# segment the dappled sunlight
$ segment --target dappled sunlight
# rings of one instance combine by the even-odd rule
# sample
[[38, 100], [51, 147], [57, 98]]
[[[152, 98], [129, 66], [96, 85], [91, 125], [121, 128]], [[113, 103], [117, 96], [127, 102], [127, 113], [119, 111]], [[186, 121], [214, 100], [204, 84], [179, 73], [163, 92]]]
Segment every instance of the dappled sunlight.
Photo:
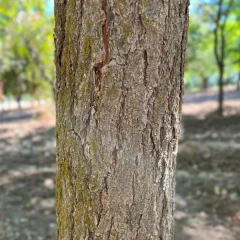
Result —
[[[240, 209], [239, 205], [240, 195], [239, 181], [240, 165], [240, 112], [239, 107], [234, 103], [239, 103], [239, 99], [231, 100], [225, 100], [225, 103], [231, 105], [235, 110], [234, 114], [229, 114], [225, 117], [220, 117], [215, 113], [211, 103], [217, 106], [217, 102], [210, 100], [203, 94], [190, 95], [191, 103], [187, 103], [183, 105], [183, 117], [184, 139], [180, 142], [178, 156], [177, 187], [177, 199], [176, 197], [177, 210], [175, 215], [177, 226], [177, 232], [182, 230], [183, 234], [176, 235], [176, 239], [182, 240], [186, 239], [195, 240], [215, 239], [226, 240], [235, 240], [240, 232]], [[194, 96], [197, 99], [204, 98], [204, 101], [194, 101]]]
[[[0, 150], [0, 192], [1, 190], [0, 203], [1, 214], [0, 223], [0, 236], [3, 235], [5, 239], [14, 239], [20, 236], [26, 239], [54, 239], [56, 226], [55, 221], [55, 173], [56, 169], [55, 164], [55, 140], [54, 133], [55, 119], [49, 117], [45, 110], [41, 112], [37, 111], [40, 109], [28, 109], [14, 114], [14, 110], [11, 114], [7, 112], [3, 114], [0, 123]], [[8, 119], [6, 122], [4, 117]], [[29, 116], [29, 111], [32, 113]]]

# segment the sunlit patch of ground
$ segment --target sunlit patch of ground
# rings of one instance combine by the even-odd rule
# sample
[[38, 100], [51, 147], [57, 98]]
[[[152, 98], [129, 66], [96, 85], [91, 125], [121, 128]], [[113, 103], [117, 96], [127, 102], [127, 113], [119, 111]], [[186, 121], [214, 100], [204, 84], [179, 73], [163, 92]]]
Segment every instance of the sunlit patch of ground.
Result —
[[[183, 115], [194, 116], [199, 119], [205, 119], [208, 115], [213, 113], [213, 112], [217, 111], [218, 107], [218, 95], [216, 91], [215, 91], [210, 90], [205, 92], [192, 94], [186, 94], [184, 98], [184, 102], [183, 109], [182, 108]], [[225, 92], [224, 96], [225, 100], [223, 106], [224, 104], [224, 116], [232, 116], [240, 113], [240, 91], [229, 90]]]

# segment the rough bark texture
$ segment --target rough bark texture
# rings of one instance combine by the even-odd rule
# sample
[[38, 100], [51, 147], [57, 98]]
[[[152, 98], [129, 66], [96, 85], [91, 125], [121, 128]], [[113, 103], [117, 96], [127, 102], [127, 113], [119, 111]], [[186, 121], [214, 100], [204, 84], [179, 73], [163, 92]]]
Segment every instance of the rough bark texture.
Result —
[[141, 240], [150, 239], [173, 240], [173, 221], [176, 159], [183, 89], [184, 56], [187, 36], [188, 16], [188, 1], [184, 0], [127, 0], [55, 0], [55, 15], [56, 19], [55, 38], [56, 50], [55, 57], [57, 72], [56, 94], [57, 112], [57, 198], [56, 204], [58, 228], [57, 235], [59, 240], [108, 239]]

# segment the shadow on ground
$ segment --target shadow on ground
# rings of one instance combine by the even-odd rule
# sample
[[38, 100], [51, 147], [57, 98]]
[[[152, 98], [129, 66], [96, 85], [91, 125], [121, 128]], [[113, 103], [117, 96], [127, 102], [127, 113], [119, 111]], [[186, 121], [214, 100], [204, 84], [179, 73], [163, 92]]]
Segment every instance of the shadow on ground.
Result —
[[0, 127], [1, 136], [0, 137], [0, 203], [0, 240], [51, 240], [55, 239], [55, 232], [56, 228], [55, 217], [55, 155], [55, 150], [54, 127], [50, 126], [42, 127], [40, 121], [30, 119], [23, 121], [19, 119], [16, 123], [11, 122]]
[[[240, 115], [222, 118], [211, 113], [206, 119], [200, 120], [192, 116], [183, 116], [184, 130], [184, 139], [179, 146], [178, 161], [177, 184], [177, 210], [175, 216], [177, 220], [177, 230], [190, 237], [189, 239], [198, 240], [219, 239], [224, 240], [239, 239], [240, 227], [240, 187], [239, 183], [240, 165]], [[181, 235], [176, 240], [184, 239]]]
[[[176, 223], [175, 240], [238, 240], [240, 233], [240, 208], [239, 203], [240, 197], [239, 171], [240, 157], [240, 115], [230, 117], [220, 118], [211, 113], [204, 121], [192, 116], [183, 116], [184, 130], [184, 137], [179, 146], [177, 180], [176, 211], [175, 215]], [[44, 124], [36, 119], [29, 118], [24, 120], [20, 119], [0, 124], [0, 240], [55, 240], [56, 223], [55, 218], [55, 144], [54, 123]]]

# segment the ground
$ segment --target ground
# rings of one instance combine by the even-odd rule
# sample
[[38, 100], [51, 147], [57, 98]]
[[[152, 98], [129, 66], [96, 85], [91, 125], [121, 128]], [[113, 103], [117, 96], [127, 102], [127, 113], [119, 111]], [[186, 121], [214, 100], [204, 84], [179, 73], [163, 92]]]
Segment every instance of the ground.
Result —
[[236, 240], [240, 239], [240, 187], [239, 183], [240, 163], [240, 92], [230, 92], [225, 95], [226, 100], [224, 106], [225, 106], [224, 117], [220, 117], [216, 114], [217, 102], [217, 95], [212, 92], [186, 95], [183, 107], [183, 136], [180, 141], [178, 157], [177, 184], [176, 190], [177, 194], [176, 200], [177, 208], [175, 213], [176, 225], [176, 240]]
[[54, 206], [55, 202], [55, 192], [54, 188], [55, 170], [55, 151], [54, 128], [54, 120], [46, 121], [32, 111], [24, 111], [24, 114], [16, 112], [11, 112], [2, 116], [0, 127], [0, 221], [0, 240], [51, 240], [55, 239], [55, 231], [56, 227]]
[[[175, 240], [240, 240], [240, 182], [239, 178], [240, 164], [240, 95], [233, 92], [227, 94], [225, 105], [225, 118], [220, 118], [214, 112], [216, 105], [216, 94], [210, 92], [206, 95], [202, 94], [186, 95], [183, 110], [183, 136], [180, 141], [178, 159], [176, 209], [175, 215], [176, 223]], [[49, 111], [30, 110], [0, 113], [0, 240], [54, 240], [56, 227], [54, 205], [55, 193], [55, 152], [54, 119]]]

